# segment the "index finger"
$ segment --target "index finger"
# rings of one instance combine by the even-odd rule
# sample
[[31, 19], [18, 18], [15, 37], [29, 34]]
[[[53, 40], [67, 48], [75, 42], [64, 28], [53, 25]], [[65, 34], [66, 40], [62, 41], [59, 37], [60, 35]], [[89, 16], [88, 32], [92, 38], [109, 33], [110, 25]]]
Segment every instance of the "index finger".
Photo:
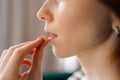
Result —
[[[35, 48], [40, 45], [41, 45], [43, 40], [43, 35], [41, 38], [31, 42], [15, 50], [15, 51], [11, 57], [7, 65], [6, 73], [7, 72], [12, 72], [9, 74], [15, 74], [18, 70], [18, 69], [22, 63], [23, 60], [25, 55], [29, 52], [34, 48]], [[11, 69], [8, 68], [13, 68]]]

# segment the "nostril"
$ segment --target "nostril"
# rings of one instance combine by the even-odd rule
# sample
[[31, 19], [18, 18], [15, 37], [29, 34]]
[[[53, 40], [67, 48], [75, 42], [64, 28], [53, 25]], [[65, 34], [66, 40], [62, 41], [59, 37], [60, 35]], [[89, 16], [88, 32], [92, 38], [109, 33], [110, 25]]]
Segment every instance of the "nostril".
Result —
[[46, 18], [42, 17], [40, 17], [41, 20], [42, 18], [42, 20]]
[[46, 18], [42, 15], [38, 13], [37, 12], [37, 18], [40, 20], [42, 20]]
[[49, 12], [51, 11], [45, 10], [40, 10], [39, 12], [38, 10], [37, 16], [39, 20], [41, 20], [52, 21], [53, 17], [51, 13]]

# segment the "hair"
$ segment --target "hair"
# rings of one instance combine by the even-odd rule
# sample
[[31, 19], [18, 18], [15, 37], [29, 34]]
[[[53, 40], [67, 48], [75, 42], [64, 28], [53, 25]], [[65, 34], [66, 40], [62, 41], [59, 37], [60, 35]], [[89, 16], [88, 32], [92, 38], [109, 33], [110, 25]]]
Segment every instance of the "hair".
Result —
[[99, 0], [99, 1], [110, 9], [110, 10], [116, 14], [116, 17], [117, 15], [120, 20], [120, 0]]

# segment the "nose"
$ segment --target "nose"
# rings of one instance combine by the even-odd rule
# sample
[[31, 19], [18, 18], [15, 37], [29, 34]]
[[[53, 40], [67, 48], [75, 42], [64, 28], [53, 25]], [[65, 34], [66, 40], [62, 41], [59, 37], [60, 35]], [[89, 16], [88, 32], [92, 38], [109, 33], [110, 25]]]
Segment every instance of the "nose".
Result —
[[37, 15], [38, 19], [41, 20], [49, 22], [53, 20], [53, 17], [51, 12], [49, 8], [51, 7], [46, 3], [48, 2], [44, 3], [44, 4], [38, 12]]

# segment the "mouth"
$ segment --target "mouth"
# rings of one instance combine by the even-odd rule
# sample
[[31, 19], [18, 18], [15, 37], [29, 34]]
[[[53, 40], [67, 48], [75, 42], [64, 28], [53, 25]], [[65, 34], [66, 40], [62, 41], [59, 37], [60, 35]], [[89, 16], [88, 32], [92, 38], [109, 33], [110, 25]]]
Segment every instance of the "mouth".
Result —
[[49, 38], [50, 42], [52, 41], [57, 37], [59, 37], [57, 35], [49, 31], [44, 31], [49, 35], [48, 40]]

